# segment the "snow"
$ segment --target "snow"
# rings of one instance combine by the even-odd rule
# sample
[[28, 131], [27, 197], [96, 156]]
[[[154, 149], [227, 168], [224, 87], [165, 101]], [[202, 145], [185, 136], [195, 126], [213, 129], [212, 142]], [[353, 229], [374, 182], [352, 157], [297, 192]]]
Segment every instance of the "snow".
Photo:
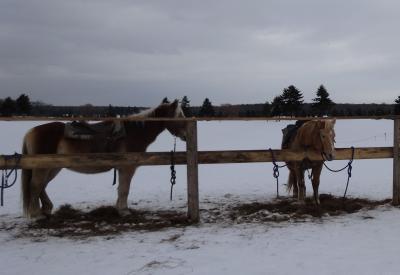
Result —
[[[363, 210], [357, 213], [338, 217], [327, 217], [306, 222], [258, 223], [247, 223], [235, 224], [219, 221], [180, 228], [174, 228], [151, 232], [145, 231], [128, 232], [121, 235], [80, 239], [48, 237], [34, 238], [16, 238], [13, 230], [6, 230], [8, 224], [15, 222], [22, 227], [29, 223], [22, 218], [19, 197], [19, 186], [6, 190], [4, 207], [0, 208], [0, 252], [1, 274], [190, 274], [290, 274], [294, 272], [302, 274], [397, 274], [400, 266], [397, 255], [399, 244], [400, 210], [387, 204], [374, 210]], [[275, 183], [270, 162], [256, 164], [204, 165], [199, 167], [200, 208], [211, 208], [215, 205], [270, 201], [275, 197]], [[261, 149], [279, 148], [282, 130], [288, 122], [258, 122], [200, 122], [198, 131], [199, 150]], [[112, 185], [112, 172], [95, 175], [85, 175], [63, 170], [47, 188], [49, 195], [56, 207], [68, 203], [83, 209], [103, 205], [113, 205], [116, 199], [116, 187]], [[186, 209], [186, 170], [184, 166], [177, 166], [177, 185], [174, 190], [174, 200], [169, 202], [169, 166], [141, 167], [134, 178], [129, 199], [131, 208], [148, 209]], [[355, 160], [353, 166], [353, 174], [348, 192], [349, 196], [376, 199], [390, 198], [392, 190], [392, 160]], [[354, 121], [338, 120], [336, 125], [337, 147], [392, 146], [393, 132], [393, 122], [386, 120], [360, 120]], [[23, 135], [29, 128], [41, 123], [31, 122], [0, 122], [2, 133], [1, 153], [8, 154], [19, 152]], [[345, 187], [346, 173], [332, 174], [324, 169], [321, 178], [320, 193], [331, 193], [338, 196], [342, 195]], [[165, 131], [151, 147], [149, 151], [170, 151], [173, 144], [173, 138]], [[284, 190], [282, 184], [287, 180], [287, 170], [281, 169], [281, 194]], [[347, 161], [336, 161], [328, 163], [333, 168], [343, 167]], [[184, 150], [185, 143], [178, 141], [177, 150]], [[310, 196], [312, 187], [307, 182], [307, 191]]]

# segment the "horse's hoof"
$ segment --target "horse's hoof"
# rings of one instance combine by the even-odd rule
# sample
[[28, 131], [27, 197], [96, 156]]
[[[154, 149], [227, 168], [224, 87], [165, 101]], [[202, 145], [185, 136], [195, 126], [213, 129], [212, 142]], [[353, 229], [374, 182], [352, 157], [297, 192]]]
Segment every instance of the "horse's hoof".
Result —
[[51, 217], [43, 214], [41, 214], [33, 217], [31, 217], [31, 219], [34, 223], [35, 222], [39, 222], [47, 220]]
[[291, 204], [295, 205], [302, 206], [306, 204], [304, 200], [298, 200], [296, 201], [295, 201]]
[[130, 215], [131, 213], [129, 209], [127, 208], [123, 209], [118, 209], [118, 212], [120, 216], [125, 217]]

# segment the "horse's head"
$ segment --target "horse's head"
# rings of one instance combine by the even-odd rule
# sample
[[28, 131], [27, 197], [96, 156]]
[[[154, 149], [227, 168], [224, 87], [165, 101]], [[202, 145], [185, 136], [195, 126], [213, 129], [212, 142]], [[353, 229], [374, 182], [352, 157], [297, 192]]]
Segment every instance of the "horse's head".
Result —
[[329, 119], [331, 120], [326, 120], [322, 121], [322, 126], [319, 130], [319, 134], [321, 143], [321, 151], [324, 157], [329, 161], [334, 159], [335, 157], [335, 149], [334, 145], [335, 141], [335, 134], [334, 127], [336, 120], [334, 119]]
[[[171, 103], [162, 103], [154, 110], [155, 112], [155, 117], [170, 118], [184, 118], [185, 116], [182, 110], [180, 103], [176, 100]], [[164, 121], [166, 129], [173, 135], [179, 137], [181, 140], [186, 141], [186, 122], [184, 121]]]

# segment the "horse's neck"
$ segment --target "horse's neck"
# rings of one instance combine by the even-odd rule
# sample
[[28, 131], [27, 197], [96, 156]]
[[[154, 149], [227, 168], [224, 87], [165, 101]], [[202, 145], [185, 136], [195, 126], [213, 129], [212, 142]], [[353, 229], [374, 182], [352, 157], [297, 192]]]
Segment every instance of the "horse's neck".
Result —
[[160, 133], [164, 131], [166, 129], [165, 124], [161, 121], [147, 121], [144, 125], [144, 132], [149, 138], [151, 140], [150, 143], [154, 141]]
[[146, 149], [149, 144], [150, 144], [155, 141], [158, 135], [166, 129], [165, 124], [161, 121], [127, 121], [125, 125], [126, 130], [128, 131], [128, 135], [140, 135], [141, 139], [141, 141], [145, 147]]
[[318, 127], [315, 125], [310, 125], [309, 127], [305, 126], [302, 126], [298, 131], [294, 140], [292, 149], [308, 149], [306, 148], [316, 149], [318, 149], [314, 147], [318, 144], [316, 138], [319, 137]]

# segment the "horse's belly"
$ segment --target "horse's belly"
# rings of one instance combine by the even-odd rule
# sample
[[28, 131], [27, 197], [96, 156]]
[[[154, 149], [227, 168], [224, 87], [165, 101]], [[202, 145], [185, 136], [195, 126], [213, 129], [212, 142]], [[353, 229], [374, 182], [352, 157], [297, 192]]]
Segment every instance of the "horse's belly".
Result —
[[73, 168], [67, 168], [70, 170], [81, 173], [90, 174], [94, 174], [99, 173], [106, 172], [112, 169], [113, 168], [107, 167], [75, 167]]

